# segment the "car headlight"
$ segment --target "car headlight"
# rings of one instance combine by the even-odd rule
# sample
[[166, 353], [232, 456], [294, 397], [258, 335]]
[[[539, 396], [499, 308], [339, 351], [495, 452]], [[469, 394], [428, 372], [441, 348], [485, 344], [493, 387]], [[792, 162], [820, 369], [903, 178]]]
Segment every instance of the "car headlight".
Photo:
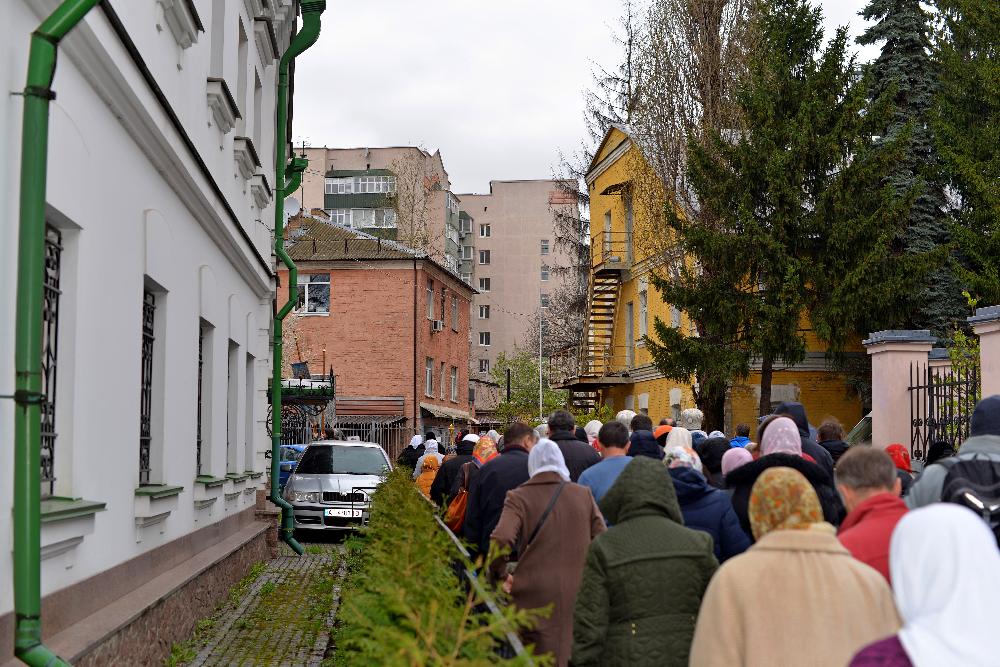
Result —
[[320, 502], [320, 492], [304, 492], [294, 491], [292, 494], [292, 501], [305, 503], [312, 502]]

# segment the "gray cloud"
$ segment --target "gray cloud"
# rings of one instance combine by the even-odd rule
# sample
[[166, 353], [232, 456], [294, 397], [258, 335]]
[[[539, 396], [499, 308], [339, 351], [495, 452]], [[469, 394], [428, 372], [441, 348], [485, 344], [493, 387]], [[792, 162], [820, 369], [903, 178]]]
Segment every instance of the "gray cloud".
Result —
[[[487, 192], [490, 179], [546, 178], [552, 176], [560, 151], [573, 152], [585, 136], [582, 90], [589, 84], [592, 61], [613, 66], [617, 56], [609, 31], [620, 11], [620, 0], [508, 0], [499, 3], [476, 0], [383, 0], [379, 2], [331, 3], [325, 15], [321, 40], [296, 63], [295, 141], [334, 147], [412, 145], [441, 150], [455, 192]], [[856, 15], [866, 0], [824, 0], [828, 28], [849, 23], [855, 36], [863, 20]], [[870, 57], [874, 50], [866, 49], [862, 56]]]

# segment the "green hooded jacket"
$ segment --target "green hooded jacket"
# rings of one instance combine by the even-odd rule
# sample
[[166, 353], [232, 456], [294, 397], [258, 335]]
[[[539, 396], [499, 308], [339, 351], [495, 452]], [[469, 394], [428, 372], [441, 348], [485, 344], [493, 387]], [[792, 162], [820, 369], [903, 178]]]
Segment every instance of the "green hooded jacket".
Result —
[[600, 509], [612, 527], [591, 542], [576, 603], [574, 625], [573, 665], [630, 666], [686, 666], [701, 600], [710, 579], [718, 567], [713, 551], [712, 537], [705, 533], [685, 528], [671, 477], [662, 463], [647, 457], [636, 457], [622, 472], [600, 503]]

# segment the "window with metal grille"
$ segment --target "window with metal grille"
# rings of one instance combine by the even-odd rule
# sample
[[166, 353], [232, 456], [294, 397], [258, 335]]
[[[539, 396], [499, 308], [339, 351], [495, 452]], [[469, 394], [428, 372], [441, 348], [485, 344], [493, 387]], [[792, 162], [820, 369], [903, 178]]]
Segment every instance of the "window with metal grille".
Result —
[[140, 399], [139, 469], [139, 484], [146, 484], [150, 483], [151, 461], [151, 421], [152, 409], [154, 332], [156, 302], [155, 295], [151, 292], [145, 289], [143, 299], [142, 323], [141, 372]]
[[196, 475], [202, 475], [202, 425], [203, 403], [203, 360], [205, 331], [203, 325], [199, 324], [198, 351], [197, 396], [196, 427]]
[[54, 455], [56, 436], [56, 390], [58, 330], [62, 241], [60, 231], [47, 225], [45, 243], [45, 270], [43, 291], [42, 352], [42, 393], [44, 397], [41, 406], [41, 449], [40, 454], [41, 476], [41, 493], [43, 497], [53, 495], [55, 478], [54, 463]]

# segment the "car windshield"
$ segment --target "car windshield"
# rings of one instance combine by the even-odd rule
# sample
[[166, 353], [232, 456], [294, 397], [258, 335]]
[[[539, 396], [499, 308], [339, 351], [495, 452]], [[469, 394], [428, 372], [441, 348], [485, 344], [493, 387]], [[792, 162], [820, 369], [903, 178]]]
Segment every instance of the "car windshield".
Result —
[[386, 461], [380, 450], [374, 447], [330, 445], [315, 445], [308, 448], [304, 453], [296, 469], [296, 474], [339, 474], [382, 475], [387, 467]]
[[298, 461], [301, 457], [301, 453], [291, 448], [283, 448], [282, 452], [282, 456], [281, 460], [284, 462], [293, 462]]

